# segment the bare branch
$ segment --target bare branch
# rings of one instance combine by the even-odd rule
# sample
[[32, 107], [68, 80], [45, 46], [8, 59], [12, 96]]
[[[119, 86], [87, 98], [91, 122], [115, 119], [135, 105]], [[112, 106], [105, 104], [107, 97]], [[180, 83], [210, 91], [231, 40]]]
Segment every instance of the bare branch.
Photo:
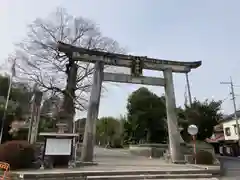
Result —
[[[17, 74], [21, 80], [36, 83], [38, 83], [41, 90], [46, 92], [66, 94], [65, 88], [66, 86], [66, 65], [68, 62], [67, 56], [56, 49], [56, 45], [58, 41], [90, 49], [106, 51], [107, 52], [121, 52], [124, 50], [119, 47], [118, 43], [110, 38], [102, 36], [102, 35], [98, 27], [90, 20], [79, 17], [74, 17], [70, 15], [63, 8], [58, 8], [55, 12], [51, 14], [45, 19], [36, 19], [28, 28], [28, 32], [26, 38], [21, 43], [17, 44], [16, 56], [18, 60], [17, 66], [18, 70]], [[77, 86], [75, 90], [76, 97], [71, 97], [75, 100], [75, 104], [79, 109], [84, 110], [86, 107], [88, 100], [87, 98], [91, 88], [93, 71], [94, 73], [93, 65], [89, 63], [77, 62], [78, 67]]]

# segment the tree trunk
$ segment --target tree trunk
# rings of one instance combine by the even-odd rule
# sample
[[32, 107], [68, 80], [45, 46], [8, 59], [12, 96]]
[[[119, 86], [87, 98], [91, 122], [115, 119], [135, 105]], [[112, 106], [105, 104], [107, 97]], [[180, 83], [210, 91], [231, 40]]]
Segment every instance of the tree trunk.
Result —
[[67, 75], [67, 83], [64, 94], [64, 99], [62, 107], [62, 109], [59, 116], [58, 123], [65, 123], [67, 126], [66, 132], [71, 133], [73, 132], [73, 124], [75, 112], [75, 107], [74, 103], [75, 99], [75, 93], [77, 76], [77, 72], [78, 68], [76, 63], [70, 59], [69, 60], [69, 64], [66, 71]]

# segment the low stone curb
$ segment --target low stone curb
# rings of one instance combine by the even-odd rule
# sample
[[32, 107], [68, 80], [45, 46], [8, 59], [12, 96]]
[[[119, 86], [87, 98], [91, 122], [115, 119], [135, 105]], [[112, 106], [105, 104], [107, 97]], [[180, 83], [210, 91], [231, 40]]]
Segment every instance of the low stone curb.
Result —
[[125, 170], [119, 171], [121, 170], [115, 171], [84, 171], [78, 170], [74, 169], [76, 170], [61, 172], [57, 172], [53, 170], [45, 171], [44, 170], [40, 171], [31, 172], [31, 171], [24, 172], [20, 172], [12, 173], [13, 177], [15, 177], [11, 179], [17, 179], [15, 180], [23, 179], [27, 180], [26, 179], [30, 180], [34, 179], [38, 180], [49, 179], [59, 179], [57, 180], [66, 179], [74, 179], [78, 178], [79, 179], [89, 177], [111, 176], [113, 177], [116, 176], [139, 176], [149, 175], [148, 176], [152, 175], [153, 177], [159, 175], [157, 176], [167, 177], [171, 176], [171, 175], [176, 177], [181, 176], [189, 177], [198, 175], [199, 178], [199, 174], [203, 176], [205, 175], [209, 176], [214, 177], [218, 175], [219, 171], [213, 170], [199, 169], [173, 170]]
[[212, 176], [211, 174], [177, 174], [170, 174], [152, 175], [146, 175], [142, 174], [144, 175], [127, 175], [109, 176], [93, 176], [87, 177], [87, 179], [96, 180], [107, 180], [111, 179], [116, 180], [129, 180], [144, 179], [178, 179], [182, 178], [187, 179], [191, 178], [192, 179], [205, 178], [209, 179], [213, 177]]
[[217, 166], [212, 165], [208, 166], [206, 165], [192, 164], [185, 164], [189, 167], [193, 167], [206, 170], [217, 170], [215, 171], [219, 170], [220, 172], [220, 166], [216, 165]]
[[99, 164], [96, 162], [86, 162], [76, 161], [78, 162], [74, 162], [76, 163], [76, 167], [89, 166], [95, 166]]

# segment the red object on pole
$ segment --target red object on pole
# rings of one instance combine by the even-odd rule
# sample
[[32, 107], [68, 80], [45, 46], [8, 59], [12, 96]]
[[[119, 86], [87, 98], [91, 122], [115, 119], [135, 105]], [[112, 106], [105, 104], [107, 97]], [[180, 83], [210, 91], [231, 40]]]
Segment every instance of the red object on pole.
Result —
[[196, 136], [194, 135], [192, 136], [193, 140], [193, 145], [194, 155], [194, 159], [196, 165]]

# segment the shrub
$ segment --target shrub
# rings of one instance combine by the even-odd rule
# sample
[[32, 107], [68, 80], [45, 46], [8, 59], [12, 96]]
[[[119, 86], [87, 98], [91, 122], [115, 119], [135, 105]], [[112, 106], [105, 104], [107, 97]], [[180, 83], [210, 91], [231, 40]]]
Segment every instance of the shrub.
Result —
[[111, 147], [114, 148], [123, 148], [122, 144], [122, 140], [121, 137], [115, 137], [113, 140], [112, 144], [111, 142]]
[[31, 168], [35, 159], [35, 150], [34, 146], [30, 144], [26, 141], [20, 141], [16, 140], [14, 141], [10, 141], [0, 145], [0, 161], [6, 162], [10, 164], [10, 169], [12, 170], [28, 168]]
[[202, 151], [198, 151], [196, 154], [196, 162], [197, 164], [212, 165], [214, 161], [214, 157], [213, 157], [212, 153], [211, 153], [207, 151], [201, 150]]

